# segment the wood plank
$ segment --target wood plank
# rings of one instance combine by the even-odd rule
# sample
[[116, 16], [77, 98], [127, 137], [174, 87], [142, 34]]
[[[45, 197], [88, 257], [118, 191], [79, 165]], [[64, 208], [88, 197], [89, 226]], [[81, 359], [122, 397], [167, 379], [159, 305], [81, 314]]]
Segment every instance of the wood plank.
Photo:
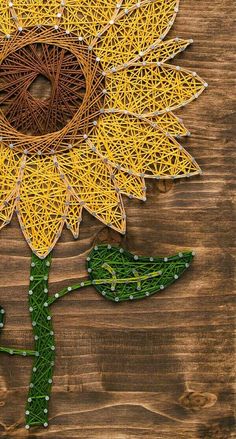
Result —
[[[193, 135], [183, 142], [204, 170], [203, 176], [168, 185], [148, 181], [148, 199], [146, 203], [133, 200], [125, 200], [128, 218], [127, 236], [122, 237], [106, 228], [88, 214], [84, 215], [79, 241], [74, 241], [69, 232], [65, 230], [55, 250], [51, 276], [51, 293], [86, 276], [85, 257], [96, 242], [117, 243], [137, 254], [166, 255], [185, 249], [194, 249], [197, 253], [193, 266], [180, 280], [163, 293], [147, 300], [117, 305], [106, 302], [92, 288], [65, 298], [53, 308], [57, 353], [53, 392], [50, 410], [50, 426], [48, 430], [34, 429], [29, 433], [24, 429], [24, 409], [32, 359], [0, 356], [0, 437], [7, 438], [80, 439], [227, 439], [235, 437], [233, 392], [235, 348], [232, 335], [234, 323], [233, 295], [234, 291], [235, 223], [233, 208], [235, 181], [235, 94], [236, 36], [232, 28], [236, 17], [233, 0], [182, 0], [179, 15], [170, 35], [194, 39], [194, 44], [178, 57], [177, 64], [197, 71], [209, 84], [209, 89], [194, 103], [178, 112]], [[1, 344], [33, 348], [33, 343], [27, 301], [30, 253], [15, 220], [0, 233], [0, 302], [7, 312], [7, 324], [1, 336]]]

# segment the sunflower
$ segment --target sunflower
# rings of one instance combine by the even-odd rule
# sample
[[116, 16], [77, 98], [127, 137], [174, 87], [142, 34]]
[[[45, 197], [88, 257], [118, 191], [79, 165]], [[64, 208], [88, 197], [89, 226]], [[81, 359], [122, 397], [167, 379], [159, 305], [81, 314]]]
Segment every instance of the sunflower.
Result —
[[[196, 73], [167, 62], [187, 47], [192, 41], [178, 38], [163, 41], [173, 24], [179, 7], [179, 0], [143, 0], [139, 2], [132, 0], [80, 0], [17, 0], [11, 1], [1, 0], [0, 9], [0, 162], [1, 228], [9, 223], [15, 210], [25, 237], [33, 252], [40, 258], [45, 258], [58, 240], [65, 223], [77, 239], [83, 208], [108, 226], [125, 234], [126, 217], [122, 200], [122, 195], [145, 200], [145, 178], [177, 178], [195, 175], [201, 172], [197, 163], [176, 139], [189, 133], [173, 111], [187, 104], [199, 96], [207, 85]], [[43, 97], [35, 96], [34, 87], [40, 76], [51, 86], [48, 95]]]
[[[88, 258], [88, 273], [96, 277], [64, 289], [53, 296], [49, 294], [49, 272], [51, 264], [51, 252], [60, 235], [65, 224], [77, 239], [83, 208], [119, 233], [125, 233], [126, 217], [121, 195], [146, 200], [145, 178], [172, 179], [192, 176], [201, 172], [197, 162], [176, 140], [189, 133], [181, 121], [172, 112], [197, 98], [207, 85], [196, 73], [167, 63], [177, 54], [186, 48], [192, 41], [177, 38], [163, 41], [178, 12], [179, 0], [115, 0], [12, 0], [0, 0], [0, 219], [2, 227], [10, 222], [14, 212], [17, 214], [22, 231], [32, 251], [29, 292], [29, 309], [34, 336], [34, 351], [0, 347], [0, 353], [35, 356], [26, 408], [26, 428], [37, 425], [48, 426], [48, 406], [53, 378], [53, 368], [55, 360], [55, 343], [50, 306], [55, 300], [76, 289], [91, 285], [102, 286], [101, 294], [119, 302], [116, 287], [119, 283], [127, 300], [149, 296], [150, 290], [145, 290], [145, 282], [158, 278], [153, 290], [160, 291], [176, 280], [189, 265], [193, 255], [180, 252], [178, 256], [157, 259], [153, 267], [154, 258], [140, 258], [108, 245], [101, 250], [97, 246]], [[134, 269], [133, 262], [146, 263], [143, 277]], [[103, 278], [97, 279], [90, 258], [95, 256], [95, 266]], [[123, 262], [131, 271], [119, 270]], [[122, 277], [116, 278], [115, 268]], [[132, 291], [126, 286], [132, 282]], [[118, 261], [119, 267], [112, 263]]]

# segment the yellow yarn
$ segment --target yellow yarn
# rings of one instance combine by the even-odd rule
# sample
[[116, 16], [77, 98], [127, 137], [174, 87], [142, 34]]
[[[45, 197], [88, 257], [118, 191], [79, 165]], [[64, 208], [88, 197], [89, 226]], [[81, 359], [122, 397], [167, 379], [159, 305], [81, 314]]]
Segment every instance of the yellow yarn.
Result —
[[[179, 145], [175, 138], [187, 135], [188, 131], [180, 120], [172, 112], [198, 97], [207, 85], [196, 73], [167, 63], [190, 44], [191, 40], [174, 39], [162, 41], [173, 24], [179, 7], [179, 0], [93, 0], [11, 0], [0, 0], [0, 47], [2, 60], [10, 47], [15, 50], [24, 30], [40, 26], [47, 26], [55, 31], [55, 42], [58, 29], [65, 31], [66, 47], [72, 48], [74, 39], [85, 42], [97, 57], [96, 61], [101, 64], [105, 81], [104, 106], [96, 120], [93, 131], [80, 142], [76, 141], [76, 129], [72, 149], [54, 155], [24, 154], [14, 149], [14, 137], [10, 149], [3, 137], [0, 144], [0, 216], [1, 226], [8, 224], [15, 209], [26, 240], [38, 257], [44, 257], [50, 252], [58, 239], [65, 223], [77, 239], [84, 208], [101, 221], [121, 233], [125, 232], [126, 219], [121, 194], [146, 200], [145, 178], [177, 178], [199, 174], [201, 169], [187, 151]], [[43, 151], [44, 137], [39, 142]], [[0, 130], [5, 134], [5, 126], [1, 125]]]
[[[103, 158], [107, 159], [109, 164], [132, 175], [149, 178], [176, 178], [198, 174], [201, 170], [195, 161], [178, 143], [175, 139], [169, 136], [157, 126], [150, 121], [149, 126], [145, 118], [141, 121], [138, 117], [120, 112], [108, 113], [99, 119], [98, 130], [96, 134], [92, 133], [87, 143], [93, 149]], [[109, 146], [112, 138], [112, 148]]]

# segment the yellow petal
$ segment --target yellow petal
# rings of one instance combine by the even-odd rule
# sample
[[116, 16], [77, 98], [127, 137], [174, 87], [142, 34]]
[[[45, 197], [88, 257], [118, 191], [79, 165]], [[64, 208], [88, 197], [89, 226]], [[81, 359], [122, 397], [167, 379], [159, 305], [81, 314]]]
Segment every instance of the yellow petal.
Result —
[[11, 11], [9, 5], [9, 1], [3, 0], [1, 0], [0, 3], [0, 38], [2, 33], [5, 36], [10, 36], [11, 34], [15, 29], [14, 21], [12, 20], [12, 16]]
[[26, 161], [24, 173], [20, 188], [20, 199], [17, 203], [17, 211], [20, 224], [24, 235], [30, 247], [36, 253], [38, 257], [43, 258], [52, 250], [60, 235], [63, 227], [66, 210], [67, 192], [66, 187], [60, 177], [51, 157], [47, 157], [29, 156]]
[[103, 163], [100, 157], [90, 150], [86, 144], [80, 144], [77, 148], [73, 148], [70, 152], [58, 155], [56, 165], [59, 164], [59, 169], [68, 186], [68, 190], [80, 201], [82, 206], [98, 219], [110, 227], [122, 233], [125, 233], [125, 214], [121, 198], [115, 189], [115, 185], [111, 177], [111, 170], [107, 165]]
[[3, 145], [0, 144], [0, 207], [3, 202], [7, 201], [12, 198], [12, 195], [16, 193], [17, 183], [19, 177], [20, 169], [22, 162], [22, 155], [16, 153], [12, 150]]
[[94, 37], [98, 35], [99, 32], [103, 30], [106, 25], [108, 25], [110, 20], [115, 17], [118, 10], [116, 8], [116, 2], [109, 0], [87, 0], [66, 0], [66, 5], [63, 12], [61, 19], [60, 25], [68, 31], [77, 33], [79, 37], [80, 35], [88, 43], [92, 41]]
[[17, 27], [21, 27], [23, 28], [40, 25], [46, 25], [51, 26], [59, 24], [59, 20], [58, 16], [63, 10], [60, 0], [23, 0], [13, 0], [14, 7], [12, 9], [12, 15], [16, 15], [17, 19], [15, 23]]
[[21, 155], [14, 152], [11, 149], [6, 147], [7, 146], [0, 145], [0, 229], [6, 225], [10, 222], [14, 211], [16, 198], [18, 194], [19, 188], [18, 182], [21, 174], [24, 158], [22, 159]]
[[146, 200], [146, 191], [145, 182], [144, 178], [135, 176], [131, 174], [131, 175], [122, 171], [118, 171], [117, 169], [113, 169], [113, 171], [115, 178], [116, 185], [117, 185], [121, 193], [128, 196], [130, 198], [136, 198], [141, 200], [144, 201]]
[[121, 110], [127, 110], [132, 113], [143, 114], [149, 116], [159, 114], [179, 108], [187, 104], [197, 97], [204, 90], [206, 85], [200, 77], [193, 73], [181, 68], [164, 64], [159, 67], [154, 63], [148, 63], [144, 67], [140, 62], [131, 67], [107, 76], [106, 87], [108, 93], [106, 103], [106, 108], [113, 108]]
[[16, 197], [14, 196], [11, 198], [3, 204], [0, 208], [0, 229], [1, 229], [8, 224], [11, 220], [14, 212], [16, 200]]
[[161, 41], [167, 33], [172, 25], [177, 11], [179, 0], [158, 0], [154, 1], [150, 0], [142, 0], [137, 8], [138, 2], [133, 2], [133, 6], [127, 9], [123, 9], [117, 17], [114, 25], [111, 25], [95, 46], [95, 50], [97, 54], [101, 59], [104, 69], [110, 67], [125, 63], [137, 56], [140, 52], [144, 52], [154, 44]]
[[156, 117], [152, 118], [152, 121], [157, 124], [157, 126], [163, 130], [166, 134], [169, 134], [174, 137], [179, 137], [189, 135], [189, 131], [187, 129], [184, 125], [181, 119], [177, 118], [172, 112], [168, 112]]
[[126, 172], [143, 177], [175, 178], [193, 175], [200, 173], [200, 168], [192, 157], [178, 143], [174, 138], [169, 137], [161, 130], [153, 126], [146, 120], [141, 120], [129, 115], [125, 115], [114, 113], [109, 113], [100, 118], [96, 130], [88, 142], [92, 148], [113, 166]]
[[71, 196], [68, 205], [66, 220], [66, 223], [67, 227], [71, 232], [76, 240], [79, 236], [79, 232], [80, 224], [82, 220], [82, 212], [83, 208], [80, 204], [80, 203], [76, 197]]
[[185, 50], [192, 42], [192, 40], [185, 40], [178, 38], [174, 38], [176, 39], [168, 40], [166, 41], [161, 43], [153, 50], [152, 50], [145, 55], [144, 60], [147, 62], [157, 62], [161, 63], [165, 62], [170, 59], [174, 58], [177, 54]]

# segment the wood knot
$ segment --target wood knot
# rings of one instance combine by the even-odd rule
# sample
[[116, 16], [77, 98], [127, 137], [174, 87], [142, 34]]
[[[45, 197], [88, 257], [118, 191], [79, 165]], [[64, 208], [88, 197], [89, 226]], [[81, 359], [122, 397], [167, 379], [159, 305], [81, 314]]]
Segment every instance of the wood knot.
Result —
[[159, 190], [160, 193], [165, 193], [169, 192], [172, 188], [174, 184], [175, 183], [171, 180], [169, 179], [167, 180], [162, 180], [158, 181], [156, 185], [158, 190]]
[[112, 245], [122, 245], [123, 240], [121, 235], [113, 230], [109, 228], [109, 230], [106, 226], [106, 228], [104, 228], [100, 231], [99, 232], [96, 237], [96, 244], [100, 243], [98, 244], [108, 243]]
[[7, 394], [7, 389], [4, 385], [4, 390], [1, 390], [0, 393], [0, 407], [4, 407], [6, 402]]
[[204, 392], [204, 393], [192, 391], [188, 391], [183, 394], [179, 399], [180, 404], [184, 407], [188, 409], [196, 411], [202, 409], [211, 407], [216, 403], [217, 399], [216, 395], [210, 393]]

